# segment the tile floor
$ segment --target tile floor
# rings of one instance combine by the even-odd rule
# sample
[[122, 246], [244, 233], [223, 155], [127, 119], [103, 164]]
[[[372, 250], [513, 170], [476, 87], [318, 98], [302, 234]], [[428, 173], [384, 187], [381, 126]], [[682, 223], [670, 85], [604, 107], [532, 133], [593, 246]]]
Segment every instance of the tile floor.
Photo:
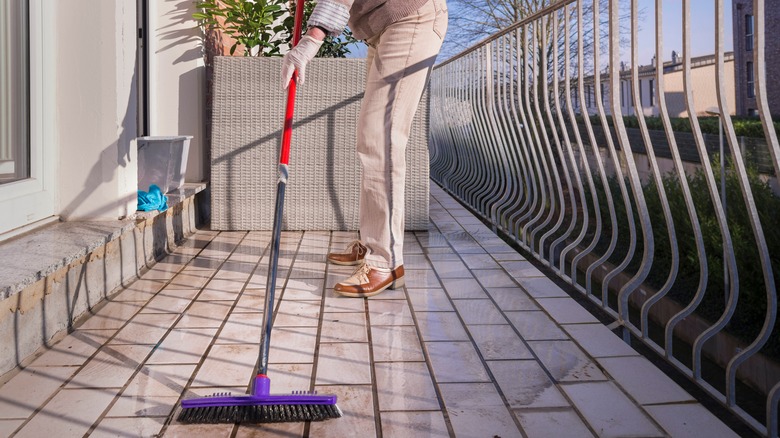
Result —
[[735, 434], [685, 392], [624, 343], [436, 186], [432, 187], [430, 231], [406, 234], [405, 248], [406, 287], [365, 300], [336, 297], [330, 289], [353, 269], [325, 264], [328, 249], [340, 249], [356, 237], [354, 232], [284, 232], [280, 265], [280, 294], [270, 355], [273, 392], [313, 389], [338, 395], [344, 418], [324, 422], [252, 426], [178, 424], [175, 420], [179, 399], [226, 391], [244, 393], [256, 363], [266, 277], [266, 251], [271, 233], [202, 231], [115, 297], [75, 330], [0, 387], [0, 436], [35, 437], [185, 436], [438, 437], [728, 436]]

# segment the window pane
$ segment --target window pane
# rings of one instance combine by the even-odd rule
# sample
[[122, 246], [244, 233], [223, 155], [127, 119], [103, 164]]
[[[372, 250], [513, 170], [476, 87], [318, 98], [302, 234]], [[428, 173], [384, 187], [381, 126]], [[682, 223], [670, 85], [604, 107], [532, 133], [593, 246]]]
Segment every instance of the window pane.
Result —
[[745, 15], [745, 51], [752, 51], [753, 49], [754, 24], [753, 20], [753, 15]]
[[28, 0], [0, 2], [0, 184], [30, 178], [29, 151], [29, 63], [28, 24]]

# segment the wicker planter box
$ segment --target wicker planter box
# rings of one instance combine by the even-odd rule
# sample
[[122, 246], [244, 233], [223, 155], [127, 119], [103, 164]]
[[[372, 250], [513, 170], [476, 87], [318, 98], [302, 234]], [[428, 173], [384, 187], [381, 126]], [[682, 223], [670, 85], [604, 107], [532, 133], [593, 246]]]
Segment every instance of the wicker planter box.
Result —
[[[281, 58], [216, 57], [214, 67], [214, 78], [211, 163], [212, 228], [216, 230], [272, 230], [277, 178], [277, 168], [286, 93], [280, 86]], [[284, 230], [357, 230], [359, 226], [359, 186], [361, 171], [355, 148], [356, 125], [365, 82], [365, 59], [314, 59], [307, 70], [306, 82], [298, 91], [290, 163], [290, 173], [285, 200]], [[406, 230], [426, 230], [429, 217], [428, 99], [425, 95], [418, 110], [407, 149], [406, 214]]]

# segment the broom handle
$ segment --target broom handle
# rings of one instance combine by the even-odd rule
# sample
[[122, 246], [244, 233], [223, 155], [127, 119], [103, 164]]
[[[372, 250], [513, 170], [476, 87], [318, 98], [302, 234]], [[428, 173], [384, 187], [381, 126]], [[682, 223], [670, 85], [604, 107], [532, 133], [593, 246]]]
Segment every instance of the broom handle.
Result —
[[[273, 319], [272, 314], [276, 284], [283, 212], [284, 197], [287, 181], [296, 89], [298, 74], [296, 70], [288, 87], [288, 91], [280, 160], [278, 168], [278, 178], [272, 241], [270, 251], [270, 256], [265, 298], [259, 360], [259, 374], [267, 374], [270, 341]], [[293, 42], [293, 47], [297, 45], [301, 39], [302, 23], [304, 12], [304, 0], [296, 0], [296, 8], [294, 21]]]

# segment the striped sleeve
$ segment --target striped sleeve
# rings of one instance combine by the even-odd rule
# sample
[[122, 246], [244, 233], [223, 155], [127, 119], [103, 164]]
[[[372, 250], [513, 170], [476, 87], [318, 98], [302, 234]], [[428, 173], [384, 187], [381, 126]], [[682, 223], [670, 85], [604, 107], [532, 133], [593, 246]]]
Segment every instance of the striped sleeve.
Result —
[[307, 23], [309, 27], [319, 26], [327, 30], [329, 36], [337, 36], [341, 34], [346, 27], [349, 19], [349, 7], [341, 2], [329, 0], [320, 0], [317, 3]]

